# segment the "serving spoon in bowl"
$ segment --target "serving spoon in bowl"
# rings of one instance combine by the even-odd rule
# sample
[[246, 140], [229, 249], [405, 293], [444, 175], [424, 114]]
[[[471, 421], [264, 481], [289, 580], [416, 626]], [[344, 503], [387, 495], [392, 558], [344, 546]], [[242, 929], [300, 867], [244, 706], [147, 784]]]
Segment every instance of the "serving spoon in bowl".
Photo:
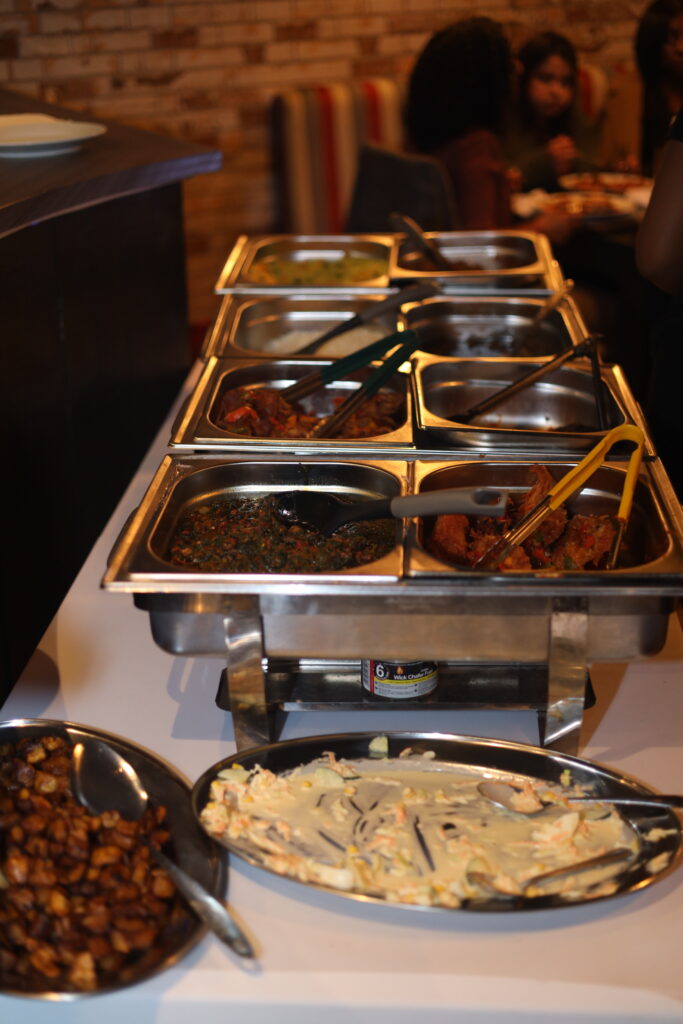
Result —
[[[71, 766], [71, 785], [74, 798], [96, 816], [116, 809], [122, 817], [130, 821], [138, 821], [148, 806], [148, 795], [134, 767], [112, 747], [101, 740], [89, 739], [87, 743], [76, 743], [73, 748]], [[224, 904], [212, 895], [142, 834], [138, 834], [137, 839], [146, 845], [155, 861], [166, 871], [193, 911], [209, 929], [238, 955], [245, 958], [255, 958], [255, 953], [252, 944]]]

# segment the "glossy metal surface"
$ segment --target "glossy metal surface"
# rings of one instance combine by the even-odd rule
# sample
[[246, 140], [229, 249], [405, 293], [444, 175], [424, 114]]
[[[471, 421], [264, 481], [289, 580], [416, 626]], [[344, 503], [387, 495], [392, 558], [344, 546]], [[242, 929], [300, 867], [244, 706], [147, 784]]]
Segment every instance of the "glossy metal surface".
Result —
[[391, 254], [390, 276], [392, 284], [429, 278], [436, 280], [444, 292], [461, 292], [469, 295], [493, 291], [501, 292], [526, 292], [545, 295], [561, 287], [562, 276], [546, 237], [536, 233], [512, 230], [487, 231], [425, 232], [426, 238], [433, 242], [455, 268], [451, 270], [435, 270], [410, 240], [399, 236]]
[[[225, 891], [226, 875], [225, 863], [197, 824], [192, 811], [188, 783], [173, 767], [159, 757], [123, 738], [92, 727], [69, 722], [34, 719], [14, 719], [0, 722], [0, 744], [15, 743], [23, 738], [59, 735], [74, 743], [95, 739], [102, 740], [127, 759], [139, 775], [145, 789], [155, 804], [163, 804], [167, 809], [167, 823], [170, 831], [173, 856], [186, 871], [201, 882], [212, 893], [220, 895]], [[205, 927], [188, 911], [182, 926], [169, 933], [163, 940], [158, 961], [129, 970], [119, 984], [98, 989], [91, 993], [75, 993], [50, 990], [48, 980], [45, 991], [28, 993], [4, 990], [4, 994], [43, 999], [68, 1001], [115, 991], [149, 978], [174, 965], [191, 950], [205, 933]]]
[[[316, 337], [385, 299], [387, 293], [356, 296], [343, 292], [322, 296], [316, 296], [303, 292], [280, 295], [226, 295], [222, 297], [216, 318], [206, 336], [202, 351], [202, 357], [274, 358], [274, 353], [269, 350], [270, 345], [283, 335], [295, 331], [315, 332]], [[383, 334], [389, 334], [398, 328], [399, 310], [379, 316], [368, 325], [375, 327]], [[345, 354], [347, 339], [338, 338], [335, 345], [341, 346], [340, 354]], [[307, 358], [329, 359], [331, 355], [324, 353], [311, 353]], [[279, 356], [286, 359], [296, 358], [296, 352]]]
[[[390, 291], [389, 266], [395, 236], [384, 234], [359, 234], [355, 235], [304, 236], [298, 235], [240, 236], [225, 264], [215, 287], [217, 293], [252, 293], [282, 295], [297, 291], [320, 295], [343, 289], [345, 293], [359, 295]], [[294, 263], [311, 259], [335, 261], [347, 256], [385, 260], [386, 272], [375, 278], [352, 283], [323, 284], [316, 286], [262, 284], [250, 279], [250, 269], [256, 261], [275, 260]]]
[[[402, 732], [387, 734], [389, 747], [388, 756], [394, 758], [408, 747], [417, 752], [434, 751], [438, 759], [453, 765], [476, 766], [497, 778], [524, 776], [558, 784], [564, 771], [570, 771], [572, 781], [591, 788], [594, 793], [607, 801], [612, 796], [650, 795], [651, 791], [627, 776], [618, 774], [601, 765], [560, 753], [515, 743], [443, 734]], [[640, 853], [618, 873], [616, 892], [607, 897], [586, 892], [580, 899], [569, 899], [560, 894], [512, 898], [499, 895], [465, 902], [460, 909], [468, 911], [513, 911], [565, 907], [632, 892], [659, 880], [680, 860], [681, 832], [679, 820], [670, 808], [627, 807], [621, 815], [637, 834], [640, 842]], [[249, 769], [259, 764], [279, 775], [331, 751], [338, 758], [366, 758], [374, 732], [311, 737], [268, 745], [226, 758], [203, 773], [193, 787], [192, 800], [197, 818], [208, 799], [211, 782], [222, 768], [237, 763]], [[258, 851], [245, 843], [226, 841], [225, 845], [238, 856], [270, 873], [270, 869], [263, 864]], [[381, 898], [319, 886], [311, 885], [342, 897], [373, 903], [385, 903]], [[401, 904], [408, 909], [452, 914], [452, 909]], [[663, 836], [659, 831], [648, 837], [653, 828], [669, 833]]]
[[[540, 363], [531, 360], [443, 358], [418, 355], [413, 362], [414, 411], [416, 428], [424, 437], [424, 445], [437, 446], [446, 443], [455, 448], [503, 453], [543, 452], [547, 455], [586, 452], [606, 434], [599, 427], [590, 361], [578, 358], [518, 392], [470, 422], [466, 422], [466, 414], [471, 407], [518, 379]], [[602, 367], [601, 384], [607, 418], [607, 430], [626, 422], [633, 422], [642, 427], [642, 418], [618, 367]]]
[[402, 319], [406, 327], [417, 330], [420, 335], [422, 352], [443, 357], [494, 358], [533, 358], [554, 356], [580, 343], [586, 333], [572, 300], [567, 299], [537, 327], [530, 329], [534, 318], [542, 307], [542, 300], [530, 296], [489, 294], [477, 296], [445, 295], [404, 307]]
[[[343, 429], [338, 437], [301, 439], [246, 437], [218, 426], [218, 413], [225, 393], [235, 387], [284, 389], [306, 377], [311, 371], [330, 365], [332, 361], [292, 360], [283, 359], [253, 362], [217, 359], [212, 357], [207, 362], [195, 389], [174, 423], [170, 440], [171, 446], [180, 450], [217, 450], [247, 453], [295, 454], [310, 455], [314, 453], [333, 455], [362, 454], [374, 449], [380, 456], [387, 453], [400, 454], [413, 446], [413, 398], [408, 373], [398, 371], [389, 376], [382, 389], [400, 394], [405, 400], [403, 409], [397, 416], [396, 429], [371, 437], [352, 439], [343, 437]], [[341, 401], [353, 394], [379, 364], [374, 363], [341, 380], [319, 388], [298, 403], [307, 411], [321, 416], [330, 415]]]

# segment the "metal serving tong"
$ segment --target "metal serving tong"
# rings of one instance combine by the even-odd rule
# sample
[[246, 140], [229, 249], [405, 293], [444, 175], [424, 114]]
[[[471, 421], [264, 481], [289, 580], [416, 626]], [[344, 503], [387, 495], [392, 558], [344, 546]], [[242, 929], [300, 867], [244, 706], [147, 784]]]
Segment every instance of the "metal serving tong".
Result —
[[378, 302], [371, 302], [368, 306], [346, 320], [339, 323], [292, 354], [298, 356], [314, 353], [326, 342], [340, 335], [365, 324], [388, 312], [392, 311], [404, 304], [418, 302], [438, 294], [439, 290], [437, 285], [433, 282], [426, 281], [415, 285], [404, 288], [382, 300]]
[[597, 349], [598, 335], [585, 338], [583, 342], [530, 371], [508, 385], [474, 405], [461, 416], [461, 422], [470, 423], [477, 417], [482, 415], [524, 388], [529, 386], [571, 360], [586, 355], [591, 358], [598, 425], [600, 430], [606, 429], [607, 417], [601, 381], [599, 359]]
[[417, 336], [414, 331], [396, 331], [368, 345], [349, 355], [336, 360], [327, 366], [317, 368], [292, 385], [282, 390], [280, 394], [283, 399], [289, 402], [297, 401], [324, 386], [347, 376], [354, 371], [381, 357], [393, 347], [407, 341], [412, 343], [411, 352], [417, 345]]
[[320, 422], [313, 431], [311, 436], [317, 438], [329, 438], [334, 436], [349, 417], [353, 413], [369, 398], [377, 392], [388, 379], [412, 353], [419, 344], [419, 338], [416, 332], [412, 330], [407, 330], [399, 334], [404, 340], [398, 349], [385, 359], [383, 363], [346, 399], [330, 417]]
[[453, 266], [434, 243], [424, 235], [421, 227], [410, 217], [399, 212], [394, 212], [389, 215], [389, 222], [394, 230], [405, 233], [410, 239], [418, 250], [431, 262], [435, 269], [453, 271]]
[[530, 536], [550, 513], [558, 508], [584, 485], [605, 460], [608, 453], [617, 442], [630, 440], [636, 446], [631, 454], [616, 518], [617, 524], [616, 534], [607, 559], [607, 569], [613, 569], [616, 563], [631, 509], [635, 487], [641, 467], [644, 436], [640, 428], [630, 424], [624, 424], [612, 429], [585, 457], [553, 486], [543, 499], [521, 519], [519, 523], [504, 533], [494, 545], [475, 563], [474, 568], [485, 569], [494, 569], [518, 546]]

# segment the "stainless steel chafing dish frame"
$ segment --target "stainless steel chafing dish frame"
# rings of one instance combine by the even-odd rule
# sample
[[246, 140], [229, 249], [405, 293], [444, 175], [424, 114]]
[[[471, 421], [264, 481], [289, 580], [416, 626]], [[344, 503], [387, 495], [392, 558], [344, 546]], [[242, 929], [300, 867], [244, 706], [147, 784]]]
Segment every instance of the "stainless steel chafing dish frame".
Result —
[[[364, 234], [312, 235], [276, 234], [251, 236], [243, 235], [238, 238], [224, 265], [215, 286], [215, 292], [219, 294], [230, 293], [238, 294], [251, 293], [278, 295], [290, 294], [294, 291], [304, 291], [312, 295], [324, 295], [341, 290], [352, 295], [387, 293], [393, 292], [389, 276], [391, 253], [395, 243], [395, 236], [391, 234], [369, 233]], [[386, 250], [387, 271], [374, 279], [352, 283], [326, 284], [317, 286], [282, 284], [262, 284], [248, 280], [248, 271], [253, 262], [259, 258], [259, 253], [273, 247], [288, 245], [294, 250], [309, 250], [313, 254], [333, 250], [343, 253], [347, 251], [362, 252], [363, 248], [368, 249], [382, 247]]]
[[[532, 453], [543, 459], [555, 459], [570, 454], [583, 454], [599, 442], [612, 427], [627, 422], [638, 425], [645, 435], [644, 458], [655, 458], [655, 450], [645, 422], [620, 366], [601, 363], [600, 374], [603, 388], [616, 417], [603, 430], [571, 431], [557, 431], [496, 425], [492, 423], [469, 424], [454, 418], [446, 418], [432, 411], [429, 406], [429, 393], [425, 378], [433, 368], [443, 368], [446, 379], [451, 371], [454, 381], [458, 382], [458, 369], [478, 365], [478, 379], [486, 380], [488, 375], [497, 390], [510, 382], [507, 377], [500, 379], [496, 377], [497, 369], [519, 367], [524, 373], [548, 361], [549, 357], [504, 357], [483, 359], [476, 357], [442, 357], [418, 352], [412, 359], [413, 412], [417, 434], [417, 449], [442, 449], [480, 454], [485, 453], [492, 458], [504, 457], [523, 458]], [[591, 364], [587, 358], [577, 358], [556, 371], [558, 379], [569, 372], [585, 376], [588, 390], [592, 390]]]
[[[369, 586], [367, 574], [352, 572], [312, 576], [253, 577], [138, 570], [134, 562], [139, 549], [148, 558], [147, 539], [179, 479], [201, 468], [244, 462], [239, 457], [166, 456], [141, 503], [116, 544], [102, 584], [108, 590], [134, 594], [135, 605], [148, 611], [155, 642], [170, 653], [227, 657], [219, 704], [232, 712], [238, 750], [272, 739], [275, 711], [312, 708], [385, 706], [363, 694], [358, 680], [348, 682], [357, 658], [413, 659], [427, 656], [444, 664], [446, 674], [456, 672], [457, 684], [446, 703], [437, 696], [425, 702], [393, 702], [394, 708], [502, 706], [479, 681], [485, 677], [512, 688], [525, 676], [537, 680], [536, 696], [532, 704], [508, 702], [504, 706], [536, 707], [542, 744], [570, 752], [578, 750], [589, 662], [644, 657], [661, 649], [665, 639], [669, 616], [683, 589], [683, 516], [659, 460], [644, 465], [642, 474], [671, 545], [658, 573], [641, 567], [614, 572], [523, 574], [450, 572], [443, 577], [375, 574]], [[334, 464], [380, 468], [409, 491], [439, 464], [341, 459]], [[484, 694], [481, 704], [459, 703], [458, 688]], [[248, 465], [297, 463], [256, 457]], [[418, 527], [413, 519], [407, 524], [408, 536]]]
[[[235, 379], [234, 386], [239, 386], [240, 381], [261, 380], [266, 388], [273, 381], [288, 384], [300, 379], [310, 372], [331, 362], [282, 359], [272, 360], [235, 360], [209, 357], [195, 388], [181, 409], [172, 428], [169, 445], [176, 450], [209, 450], [237, 451], [246, 456], [253, 452], [304, 456], [316, 454], [334, 457], [341, 455], [367, 455], [371, 452], [378, 456], [399, 455], [414, 449], [413, 432], [413, 396], [409, 374], [400, 369], [385, 383], [384, 389], [396, 390], [392, 383], [401, 380], [405, 397], [403, 422], [392, 431], [379, 435], [356, 439], [340, 437], [311, 439], [248, 437], [220, 429], [211, 419], [211, 412], [230, 376]], [[343, 380], [328, 387], [343, 391], [352, 391], [354, 381], [362, 380], [368, 371], [357, 371]]]
[[459, 250], [469, 255], [492, 259], [502, 246], [532, 249], [533, 256], [531, 260], [509, 268], [490, 266], [483, 269], [443, 271], [439, 270], [422, 270], [401, 265], [402, 250], [406, 247], [412, 252], [411, 242], [401, 235], [395, 236], [396, 242], [392, 249], [389, 275], [391, 284], [435, 280], [444, 293], [489, 294], [492, 290], [499, 294], [518, 292], [547, 295], [558, 290], [563, 282], [563, 275], [546, 236], [538, 233], [513, 228], [482, 231], [425, 232], [425, 236], [436, 244], [451, 259]]

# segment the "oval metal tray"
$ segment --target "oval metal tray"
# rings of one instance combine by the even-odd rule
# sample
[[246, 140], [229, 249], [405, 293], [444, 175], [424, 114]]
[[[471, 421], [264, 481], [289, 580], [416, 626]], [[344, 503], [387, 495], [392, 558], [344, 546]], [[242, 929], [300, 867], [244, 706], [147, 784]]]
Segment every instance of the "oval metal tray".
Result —
[[[408, 746], [416, 753], [434, 751], [437, 759], [458, 766], [477, 767], [503, 775], [526, 776], [552, 783], [559, 783], [563, 772], [570, 770], [572, 782], [589, 787], [602, 799], [619, 796], [649, 795], [653, 792], [635, 781], [598, 764], [550, 750], [504, 741], [455, 735], [412, 732], [387, 733], [389, 758], [397, 757]], [[653, 883], [669, 871], [680, 858], [681, 830], [677, 815], [669, 808], [648, 808], [626, 807], [621, 809], [623, 817], [639, 836], [642, 848], [636, 860], [616, 876], [617, 887], [614, 893], [587, 893], [580, 899], [551, 894], [535, 897], [495, 897], [464, 901], [458, 909], [470, 911], [516, 911], [565, 907], [625, 894]], [[197, 819], [208, 798], [211, 783], [223, 768], [239, 763], [249, 769], [258, 764], [276, 773], [283, 773], [332, 751], [337, 758], [359, 759], [368, 757], [370, 743], [378, 733], [365, 732], [310, 737], [267, 745], [229, 756], [206, 770], [192, 788], [192, 802]], [[344, 891], [291, 878], [300, 884], [347, 898], [417, 910], [451, 911], [446, 907], [396, 903], [359, 891]], [[225, 846], [242, 859], [271, 873], [252, 848], [236, 842], [225, 842]], [[646, 838], [653, 828], [659, 830], [652, 839]]]
[[[58, 735], [73, 743], [90, 738], [102, 739], [128, 759], [140, 776], [153, 804], [163, 804], [167, 809], [167, 823], [171, 833], [172, 854], [177, 863], [215, 895], [220, 896], [224, 893], [227, 875], [225, 861], [197, 823], [190, 802], [190, 788], [186, 780], [167, 762], [122, 737], [86, 725], [43, 719], [16, 719], [0, 722], [0, 746], [17, 743], [20, 739]], [[59, 1001], [65, 1001], [113, 992], [148, 979], [175, 964], [192, 949], [205, 933], [206, 927], [188, 910], [179, 927], [175, 927], [164, 936], [156, 957], [140, 959], [139, 963], [126, 966], [119, 982], [85, 992], [50, 988], [48, 978], [44, 990], [25, 990], [3, 987], [0, 980], [0, 994]]]

